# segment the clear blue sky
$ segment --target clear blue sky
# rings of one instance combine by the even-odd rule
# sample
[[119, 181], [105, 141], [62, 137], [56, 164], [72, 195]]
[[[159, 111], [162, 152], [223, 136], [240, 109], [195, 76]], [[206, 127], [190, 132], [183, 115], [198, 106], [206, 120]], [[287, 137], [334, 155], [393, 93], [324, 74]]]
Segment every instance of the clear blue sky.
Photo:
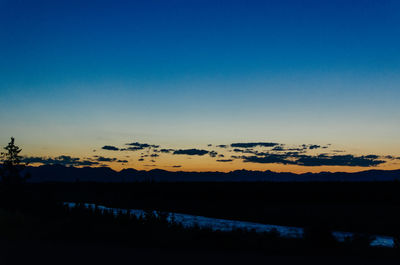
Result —
[[221, 144], [237, 141], [271, 141], [293, 144], [313, 143], [322, 144], [330, 143], [357, 153], [400, 154], [400, 42], [400, 1], [353, 1], [349, 0], [337, 1], [187, 1], [0, 1], [0, 141], [5, 145], [10, 135], [16, 136], [29, 154], [74, 154], [81, 156], [104, 144], [119, 143], [134, 140], [183, 147], [197, 147], [208, 143]]

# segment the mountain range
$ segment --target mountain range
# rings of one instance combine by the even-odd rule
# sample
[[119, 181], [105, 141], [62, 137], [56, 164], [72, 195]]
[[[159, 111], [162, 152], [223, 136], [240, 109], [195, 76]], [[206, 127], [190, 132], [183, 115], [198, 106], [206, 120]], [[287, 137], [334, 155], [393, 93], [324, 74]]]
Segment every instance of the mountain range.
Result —
[[117, 171], [107, 167], [77, 167], [58, 165], [45, 165], [36, 167], [29, 166], [24, 170], [30, 173], [29, 182], [86, 182], [186, 182], [306, 182], [310, 181], [325, 182], [361, 182], [384, 181], [395, 181], [400, 180], [400, 170], [369, 170], [352, 173], [340, 172], [331, 172], [309, 173], [298, 174], [286, 172], [260, 171], [238, 170], [227, 172], [192, 172], [178, 171], [176, 172], [157, 169], [146, 171], [145, 170], [125, 169]]

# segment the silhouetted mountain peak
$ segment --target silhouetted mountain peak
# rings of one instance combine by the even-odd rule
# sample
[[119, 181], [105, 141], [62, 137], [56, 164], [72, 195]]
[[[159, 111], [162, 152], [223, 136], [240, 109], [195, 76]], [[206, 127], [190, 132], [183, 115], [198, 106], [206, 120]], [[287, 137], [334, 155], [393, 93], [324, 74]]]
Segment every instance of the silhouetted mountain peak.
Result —
[[274, 172], [269, 170], [263, 171], [253, 171], [242, 169], [229, 172], [190, 172], [180, 171], [176, 172], [159, 169], [155, 169], [147, 171], [142, 170], [140, 171], [132, 168], [124, 169], [119, 172], [107, 167], [85, 167], [81, 168], [73, 167], [68, 167], [61, 165], [44, 165], [37, 167], [27, 167], [26, 170], [30, 172], [32, 177], [29, 181], [34, 182], [72, 182], [76, 181], [99, 182], [128, 182], [147, 181], [150, 177], [152, 181], [171, 182], [179, 182], [183, 181], [200, 182], [241, 182], [270, 181], [276, 182], [305, 181], [354, 181], [358, 182], [363, 181], [389, 181], [400, 180], [400, 170], [371, 170], [352, 173], [340, 172], [327, 172], [298, 174], [287, 172]]

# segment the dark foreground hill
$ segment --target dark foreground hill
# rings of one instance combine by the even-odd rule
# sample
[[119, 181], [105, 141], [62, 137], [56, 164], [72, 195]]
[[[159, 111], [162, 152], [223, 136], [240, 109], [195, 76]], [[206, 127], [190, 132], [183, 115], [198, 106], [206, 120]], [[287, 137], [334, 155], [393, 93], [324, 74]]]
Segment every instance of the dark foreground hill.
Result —
[[74, 182], [78, 181], [85, 182], [305, 182], [309, 181], [328, 182], [341, 182], [343, 181], [356, 182], [389, 181], [400, 180], [400, 170], [371, 170], [352, 173], [339, 172], [333, 173], [329, 172], [297, 174], [291, 173], [281, 173], [269, 171], [260, 171], [238, 170], [226, 173], [222, 172], [186, 172], [182, 171], [176, 172], [168, 171], [157, 169], [147, 171], [131, 169], [125, 169], [118, 172], [106, 167], [85, 167], [81, 168], [71, 167], [67, 167], [60, 165], [45, 165], [37, 167], [28, 167], [27, 169], [31, 175], [30, 182]]

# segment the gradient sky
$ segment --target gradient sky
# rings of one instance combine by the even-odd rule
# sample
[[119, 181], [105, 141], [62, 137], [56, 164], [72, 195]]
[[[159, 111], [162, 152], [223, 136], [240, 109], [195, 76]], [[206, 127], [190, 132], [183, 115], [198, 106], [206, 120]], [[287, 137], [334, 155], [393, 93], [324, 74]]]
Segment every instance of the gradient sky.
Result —
[[[83, 159], [97, 155], [127, 159], [129, 163], [107, 163], [114, 168], [131, 167], [143, 169], [157, 167], [167, 169], [180, 164], [179, 170], [231, 170], [240, 168], [299, 172], [329, 170], [353, 171], [363, 169], [359, 167], [306, 167], [271, 163], [265, 164], [241, 162], [219, 163], [209, 157], [171, 155], [159, 158], [156, 163], [137, 161], [140, 154], [136, 152], [112, 152], [100, 149], [105, 145], [121, 146], [131, 142], [155, 144], [174, 149], [213, 149], [207, 144], [229, 144], [237, 142], [275, 142], [293, 146], [305, 144], [331, 145], [330, 150], [345, 150], [346, 154], [400, 157], [400, 0], [355, 1], [285, 1], [148, 1], [0, 1], [0, 145], [5, 146], [12, 135], [24, 150], [24, 155], [52, 157], [66, 155]], [[399, 160], [392, 160], [378, 166], [385, 169], [400, 168]]]

